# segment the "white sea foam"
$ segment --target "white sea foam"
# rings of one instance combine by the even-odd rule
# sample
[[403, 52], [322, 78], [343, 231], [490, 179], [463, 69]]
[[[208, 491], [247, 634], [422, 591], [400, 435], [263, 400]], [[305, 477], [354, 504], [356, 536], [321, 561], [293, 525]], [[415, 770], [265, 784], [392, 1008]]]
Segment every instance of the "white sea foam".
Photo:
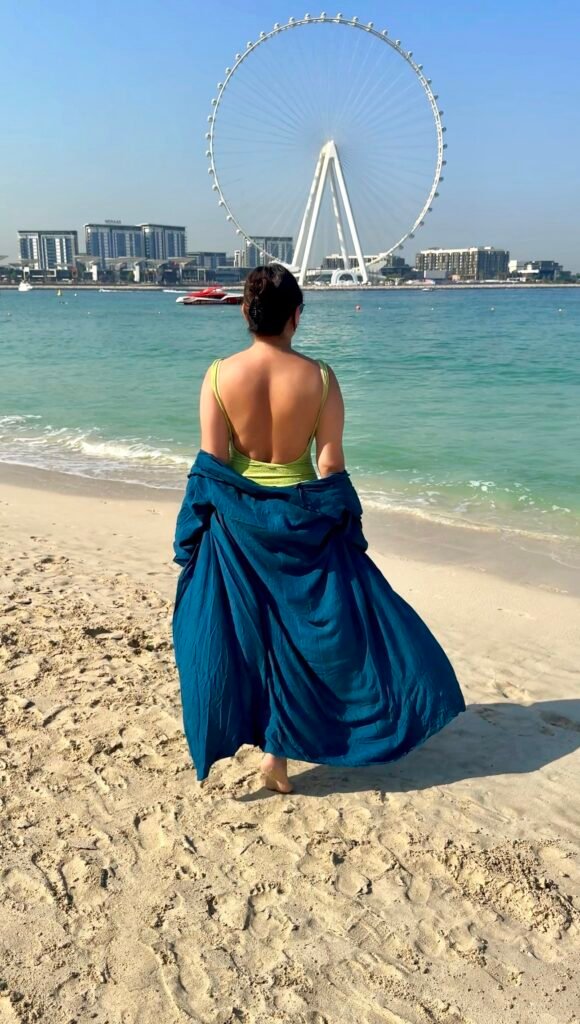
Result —
[[138, 441], [102, 441], [92, 440], [85, 434], [74, 437], [69, 437], [64, 441], [64, 445], [68, 450], [81, 452], [94, 458], [118, 461], [162, 462], [167, 465], [185, 466], [189, 465], [190, 460], [183, 456], [171, 453], [168, 449], [152, 447]]
[[190, 465], [193, 455], [177, 451], [162, 443], [152, 443], [136, 438], [104, 438], [97, 428], [84, 430], [37, 423], [42, 417], [13, 415], [0, 418], [0, 461], [56, 470], [76, 475], [115, 479], [136, 483], [147, 483], [153, 486], [174, 486], [183, 479], [183, 472]]
[[29, 414], [27, 415], [10, 415], [0, 416], [0, 428], [4, 428], [11, 427], [26, 423], [31, 420], [38, 420], [42, 418], [41, 415]]

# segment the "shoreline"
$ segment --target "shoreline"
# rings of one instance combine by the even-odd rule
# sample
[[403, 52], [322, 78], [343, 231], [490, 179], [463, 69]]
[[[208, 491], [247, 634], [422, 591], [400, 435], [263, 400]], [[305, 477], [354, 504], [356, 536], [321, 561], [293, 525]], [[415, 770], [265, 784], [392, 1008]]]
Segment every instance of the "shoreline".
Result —
[[[405, 510], [366, 508], [363, 498], [363, 526], [371, 551], [384, 558], [402, 558], [450, 568], [462, 568], [511, 582], [569, 596], [580, 597], [580, 546], [568, 539], [547, 535], [543, 537], [496, 527], [439, 521]], [[0, 499], [8, 491], [21, 490], [20, 500], [33, 502], [39, 492], [52, 499], [65, 511], [68, 500], [71, 508], [80, 500], [88, 516], [106, 509], [131, 510], [141, 518], [160, 515], [165, 522], [174, 524], [184, 488], [153, 488], [144, 484], [85, 477], [52, 470], [0, 462]], [[167, 549], [167, 561], [171, 560], [170, 540]], [[114, 527], [114, 511], [110, 526]]]

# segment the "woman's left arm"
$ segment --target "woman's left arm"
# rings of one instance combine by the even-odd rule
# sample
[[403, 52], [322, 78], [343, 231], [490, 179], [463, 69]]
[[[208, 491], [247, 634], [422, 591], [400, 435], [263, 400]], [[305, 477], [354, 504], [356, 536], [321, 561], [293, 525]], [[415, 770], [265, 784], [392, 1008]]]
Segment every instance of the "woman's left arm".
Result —
[[211, 381], [211, 371], [207, 370], [201, 389], [200, 403], [201, 450], [213, 455], [225, 463], [229, 463], [229, 437], [227, 425], [222, 411], [213, 392]]

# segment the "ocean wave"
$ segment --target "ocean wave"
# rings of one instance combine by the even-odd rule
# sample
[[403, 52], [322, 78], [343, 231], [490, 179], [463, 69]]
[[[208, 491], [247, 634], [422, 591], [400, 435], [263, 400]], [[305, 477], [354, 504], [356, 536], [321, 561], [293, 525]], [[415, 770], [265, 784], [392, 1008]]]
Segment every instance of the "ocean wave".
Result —
[[11, 427], [26, 423], [31, 420], [38, 420], [42, 418], [40, 415], [32, 414], [28, 414], [26, 415], [10, 415], [0, 416], [0, 428]]
[[112, 459], [116, 461], [162, 462], [166, 465], [188, 466], [191, 460], [181, 455], [171, 453], [167, 448], [152, 447], [138, 440], [102, 441], [93, 440], [86, 435], [80, 435], [76, 437], [70, 437], [63, 441], [65, 447], [71, 451], [78, 451], [98, 459]]
[[[467, 477], [463, 480], [445, 478], [444, 474], [420, 471], [416, 468], [371, 472], [362, 465], [354, 465], [349, 468], [366, 508], [384, 512], [403, 512], [423, 519], [478, 530], [501, 531], [531, 536], [579, 538], [580, 534], [580, 514], [566, 503], [535, 494], [518, 479], [508, 484], [487, 478]], [[83, 429], [43, 422], [41, 416], [33, 414], [0, 415], [0, 461], [87, 477], [145, 485], [154, 488], [180, 488], [195, 454], [194, 447], [189, 452], [168, 438], [150, 437], [105, 437], [97, 426]]]
[[[364, 509], [412, 516], [429, 522], [457, 527], [467, 530], [497, 534], [508, 534], [535, 539], [577, 542], [580, 537], [580, 522], [570, 509], [553, 505], [548, 509], [537, 508], [535, 501], [530, 501], [529, 509], [535, 513], [534, 521], [524, 525], [521, 519], [509, 512], [492, 517], [498, 507], [492, 501], [486, 505], [460, 500], [450, 507], [430, 501], [423, 495], [394, 495], [387, 492], [368, 491], [360, 481], [358, 489]], [[548, 519], [549, 515], [558, 512], [570, 513], [567, 530], [562, 528], [562, 517]]]
[[173, 449], [161, 439], [123, 438], [106, 438], [98, 428], [82, 429], [37, 423], [41, 416], [11, 415], [0, 417], [0, 461], [25, 465], [83, 476], [114, 479], [157, 486], [175, 486], [183, 477], [183, 470], [189, 467], [193, 456]]

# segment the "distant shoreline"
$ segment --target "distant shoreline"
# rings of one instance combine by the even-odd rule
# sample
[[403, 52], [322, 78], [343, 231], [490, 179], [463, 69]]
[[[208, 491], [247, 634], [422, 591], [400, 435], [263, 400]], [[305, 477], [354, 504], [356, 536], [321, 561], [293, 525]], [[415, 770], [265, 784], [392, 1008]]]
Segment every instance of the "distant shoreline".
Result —
[[[312, 285], [304, 285], [302, 290], [313, 292], [384, 292], [401, 292], [423, 290], [433, 291], [448, 290], [480, 290], [571, 289], [580, 288], [580, 282], [559, 283], [555, 282], [538, 283], [490, 282], [467, 282], [438, 283], [434, 285], [418, 282], [401, 285]], [[207, 285], [199, 284], [184, 288], [170, 288], [161, 285], [141, 284], [124, 285], [108, 284], [105, 289], [102, 285], [85, 283], [79, 284], [71, 284], [64, 282], [47, 284], [33, 284], [33, 290], [44, 291], [55, 291], [59, 289], [64, 291], [111, 292], [152, 292], [195, 291], [202, 287], [215, 286], [215, 281]], [[0, 291], [18, 291], [18, 285], [0, 283]], [[238, 285], [218, 285], [225, 290], [239, 290], [243, 282]]]

